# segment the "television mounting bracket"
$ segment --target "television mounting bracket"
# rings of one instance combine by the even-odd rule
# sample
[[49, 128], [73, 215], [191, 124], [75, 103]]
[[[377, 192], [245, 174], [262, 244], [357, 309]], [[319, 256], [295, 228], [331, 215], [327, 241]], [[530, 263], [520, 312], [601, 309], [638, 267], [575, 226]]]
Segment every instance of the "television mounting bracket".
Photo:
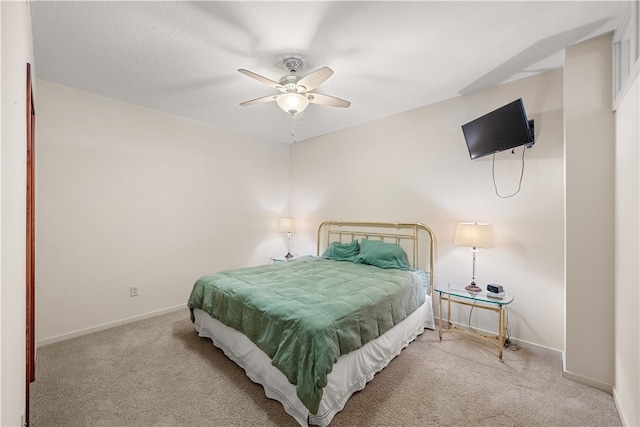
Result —
[[528, 120], [529, 130], [529, 131], [531, 142], [526, 144], [525, 147], [528, 148], [532, 148], [532, 147], [535, 143], [534, 123], [534, 120], [532, 119], [530, 120]]

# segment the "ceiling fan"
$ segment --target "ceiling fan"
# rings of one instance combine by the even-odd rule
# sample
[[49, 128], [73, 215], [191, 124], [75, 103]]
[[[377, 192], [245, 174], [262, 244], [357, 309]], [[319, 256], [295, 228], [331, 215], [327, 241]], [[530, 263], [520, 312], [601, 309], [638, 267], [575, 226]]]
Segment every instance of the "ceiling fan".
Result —
[[242, 106], [249, 106], [267, 102], [276, 101], [279, 107], [284, 111], [292, 115], [302, 112], [307, 107], [309, 103], [342, 108], [348, 108], [351, 103], [342, 99], [318, 93], [311, 92], [330, 77], [334, 73], [329, 67], [323, 67], [303, 77], [297, 76], [297, 71], [301, 69], [303, 62], [298, 58], [290, 57], [283, 60], [283, 66], [290, 74], [284, 76], [277, 82], [252, 72], [245, 69], [238, 69], [239, 72], [277, 90], [279, 94], [259, 98], [247, 101], [240, 104]]

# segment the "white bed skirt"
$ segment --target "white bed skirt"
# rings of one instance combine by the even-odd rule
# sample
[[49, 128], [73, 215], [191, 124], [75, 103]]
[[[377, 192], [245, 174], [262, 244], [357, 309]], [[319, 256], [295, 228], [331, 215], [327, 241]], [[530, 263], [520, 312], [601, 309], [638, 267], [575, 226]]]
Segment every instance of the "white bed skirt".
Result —
[[223, 324], [200, 309], [194, 309], [195, 327], [201, 337], [210, 338], [215, 346], [223, 350], [226, 355], [243, 369], [251, 380], [263, 386], [267, 397], [280, 401], [285, 411], [293, 417], [303, 426], [310, 424], [326, 427], [336, 414], [343, 409], [350, 396], [357, 391], [362, 390], [368, 381], [372, 380], [375, 374], [380, 371], [426, 328], [435, 329], [435, 324], [431, 296], [426, 296], [426, 302], [406, 319], [375, 340], [368, 343], [360, 349], [341, 356], [327, 379], [328, 383], [323, 391], [323, 395], [317, 414], [312, 415], [297, 397], [295, 388], [278, 369], [273, 366], [269, 357], [243, 334]]

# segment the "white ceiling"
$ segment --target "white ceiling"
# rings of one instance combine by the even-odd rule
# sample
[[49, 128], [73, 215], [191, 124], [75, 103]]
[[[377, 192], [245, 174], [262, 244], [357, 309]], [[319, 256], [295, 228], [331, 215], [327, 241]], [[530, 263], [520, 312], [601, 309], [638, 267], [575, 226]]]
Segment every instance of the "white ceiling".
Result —
[[282, 66], [282, 58], [295, 55], [305, 61], [300, 76], [327, 65], [336, 73], [315, 91], [353, 102], [349, 109], [310, 105], [296, 124], [296, 140], [300, 141], [541, 72], [563, 67], [564, 47], [613, 30], [626, 8], [626, 2], [598, 1], [467, 1], [393, 1], [251, 2], [247, 1], [171, 2], [31, 1], [31, 7], [37, 77], [42, 79], [273, 140], [291, 143], [291, 118], [273, 102], [247, 107], [238, 106], [241, 102], [276, 93], [275, 90], [237, 72], [237, 68], [245, 68], [275, 81], [287, 73]]

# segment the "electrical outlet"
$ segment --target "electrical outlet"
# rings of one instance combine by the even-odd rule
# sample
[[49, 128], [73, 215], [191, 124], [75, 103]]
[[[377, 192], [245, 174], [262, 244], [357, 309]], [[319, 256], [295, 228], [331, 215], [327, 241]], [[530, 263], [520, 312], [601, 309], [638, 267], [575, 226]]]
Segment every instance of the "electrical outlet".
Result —
[[138, 296], [138, 286], [131, 286], [130, 289], [130, 295], [131, 297], [135, 297]]

